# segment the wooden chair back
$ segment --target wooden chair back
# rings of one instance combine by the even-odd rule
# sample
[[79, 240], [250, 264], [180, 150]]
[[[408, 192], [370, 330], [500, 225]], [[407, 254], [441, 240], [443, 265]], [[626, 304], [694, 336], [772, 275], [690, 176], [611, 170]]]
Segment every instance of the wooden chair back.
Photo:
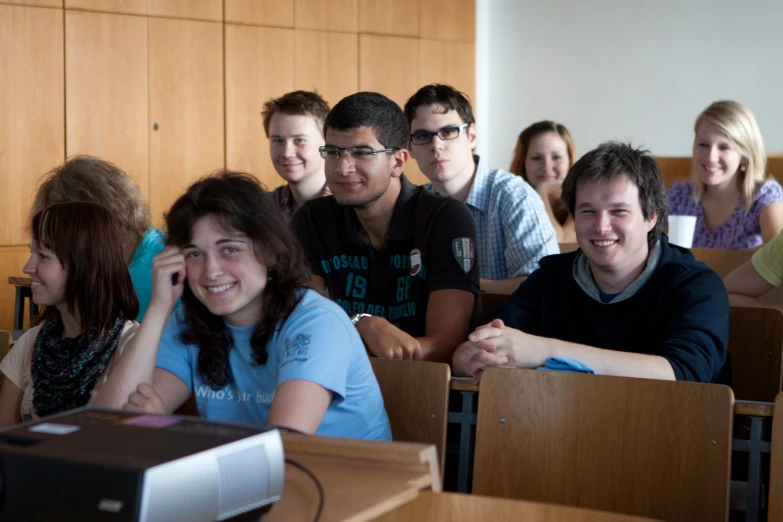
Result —
[[783, 522], [783, 393], [779, 393], [775, 401], [772, 422], [772, 432], [770, 456], [770, 473], [768, 522]]
[[783, 314], [780, 310], [760, 308], [731, 307], [731, 328], [728, 346], [728, 350], [731, 357], [732, 387], [737, 400], [772, 402], [783, 388]]
[[722, 279], [732, 271], [750, 260], [754, 252], [750, 250], [732, 250], [720, 249], [692, 248], [691, 251], [696, 260], [703, 262], [719, 275]]
[[691, 181], [691, 157], [654, 157], [658, 164], [664, 179], [664, 183], [667, 188], [676, 182], [687, 181]]
[[483, 373], [479, 397], [473, 488], [473, 493], [582, 507], [655, 518], [672, 522], [697, 520], [705, 522], [727, 520], [729, 503], [729, 478], [734, 398], [730, 388], [718, 385], [502, 368], [491, 368]]
[[783, 154], [779, 153], [773, 154], [768, 154], [767, 159], [767, 173], [772, 177], [783, 183], [783, 162]]
[[371, 358], [371, 363], [380, 387], [391, 426], [393, 440], [396, 441], [432, 444], [436, 446], [440, 465], [441, 477], [443, 477], [446, 445], [446, 431], [448, 416], [448, 402], [451, 371], [449, 364], [421, 361], [408, 361]]
[[[667, 188], [674, 182], [687, 181], [691, 181], [691, 167], [692, 161], [691, 157], [654, 157], [661, 171], [664, 179], [664, 183]], [[771, 153], [767, 155], [767, 163], [766, 170], [771, 179], [775, 179], [783, 185], [783, 154]]]

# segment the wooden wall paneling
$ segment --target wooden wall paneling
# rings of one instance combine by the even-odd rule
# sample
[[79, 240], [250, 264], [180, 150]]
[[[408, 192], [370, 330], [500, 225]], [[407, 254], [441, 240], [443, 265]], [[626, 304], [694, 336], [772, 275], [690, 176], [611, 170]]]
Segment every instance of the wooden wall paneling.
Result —
[[0, 3], [6, 4], [19, 5], [38, 7], [46, 7], [63, 8], [63, 0], [0, 0]]
[[28, 241], [24, 228], [39, 179], [44, 173], [63, 162], [65, 155], [64, 117], [63, 10], [0, 5], [0, 116], [0, 194], [2, 198], [2, 219], [0, 223], [0, 245], [26, 245]]
[[70, 9], [91, 11], [120, 13], [124, 14], [147, 15], [147, 0], [65, 0], [65, 8]]
[[294, 0], [225, 0], [225, 22], [265, 26], [275, 26], [292, 28], [294, 25]]
[[475, 113], [475, 45], [471, 43], [435, 41], [431, 40], [419, 40], [419, 81], [421, 85], [433, 83], [445, 83], [451, 85], [469, 96]]
[[145, 198], [149, 201], [149, 172], [147, 17], [68, 11], [66, 15], [66, 152], [68, 157], [79, 154], [95, 155], [114, 163], [127, 172], [136, 182]]
[[226, 25], [226, 61], [225, 72], [226, 94], [226, 162], [228, 169], [244, 171], [253, 174], [270, 189], [284, 183], [273, 168], [269, 154], [269, 143], [263, 128], [261, 113], [263, 104], [271, 97], [278, 97], [293, 90], [294, 76], [293, 30]]
[[162, 224], [162, 215], [191, 182], [216, 169], [224, 168], [223, 41], [223, 25], [214, 23], [150, 18], [148, 22], [149, 78], [149, 125], [153, 128], [150, 132], [150, 203], [154, 225]]
[[358, 34], [332, 33], [314, 31], [294, 30], [294, 89], [317, 90], [332, 107], [346, 96], [357, 92], [359, 87], [358, 72]]
[[[364, 91], [373, 91], [382, 93], [403, 107], [408, 98], [414, 94], [421, 86], [418, 78], [419, 66], [419, 40], [415, 39], [399, 37], [367, 35], [359, 35], [359, 90]], [[430, 181], [419, 170], [415, 160], [410, 158], [404, 172], [409, 180], [416, 184], [422, 184]]]
[[408, 180], [417, 185], [421, 185], [426, 184], [431, 182], [422, 172], [419, 168], [416, 160], [411, 157], [409, 157], [408, 161], [404, 170], [404, 173]]
[[378, 34], [413, 37], [419, 37], [419, 0], [359, 0], [359, 32], [367, 34]]
[[476, 25], [475, 16], [476, 9], [474, 0], [422, 0], [420, 4], [420, 18], [419, 33], [421, 38], [450, 41], [475, 42]]
[[374, 91], [384, 94], [403, 107], [408, 98], [421, 86], [418, 77], [419, 63], [419, 41], [415, 39], [398, 37], [365, 35], [359, 35], [359, 88], [363, 91]]
[[169, 17], [181, 19], [192, 19], [214, 21], [223, 21], [223, 0], [147, 0], [147, 14], [151, 16], [156, 16]]
[[295, 13], [294, 22], [294, 28], [301, 29], [320, 30], [336, 32], [358, 32], [358, 0], [332, 0], [328, 2], [321, 0], [294, 0]]
[[[13, 326], [15, 291], [15, 286], [8, 284], [8, 277], [26, 277], [22, 270], [30, 255], [29, 246], [20, 246], [0, 247], [0, 330], [11, 330]], [[25, 324], [29, 324], [28, 311], [29, 307], [25, 305]]]

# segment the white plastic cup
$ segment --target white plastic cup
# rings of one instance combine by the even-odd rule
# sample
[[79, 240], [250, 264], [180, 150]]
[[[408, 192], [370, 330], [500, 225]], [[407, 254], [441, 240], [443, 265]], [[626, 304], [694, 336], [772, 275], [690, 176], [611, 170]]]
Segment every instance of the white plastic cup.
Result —
[[668, 215], [668, 234], [670, 243], [686, 248], [692, 247], [697, 217], [689, 215]]

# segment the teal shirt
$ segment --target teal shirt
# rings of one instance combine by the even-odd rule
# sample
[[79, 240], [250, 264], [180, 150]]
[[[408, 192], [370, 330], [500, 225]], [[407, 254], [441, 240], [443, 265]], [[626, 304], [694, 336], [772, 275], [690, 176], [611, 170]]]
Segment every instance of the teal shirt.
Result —
[[[154, 228], [149, 228], [144, 234], [136, 248], [134, 255], [128, 268], [133, 286], [135, 290], [139, 303], [139, 313], [135, 321], [141, 322], [147, 310], [152, 294], [152, 289], [153, 277], [152, 268], [153, 258], [162, 251], [165, 246], [166, 238], [165, 234], [161, 230]], [[175, 307], [179, 306], [179, 301]]]

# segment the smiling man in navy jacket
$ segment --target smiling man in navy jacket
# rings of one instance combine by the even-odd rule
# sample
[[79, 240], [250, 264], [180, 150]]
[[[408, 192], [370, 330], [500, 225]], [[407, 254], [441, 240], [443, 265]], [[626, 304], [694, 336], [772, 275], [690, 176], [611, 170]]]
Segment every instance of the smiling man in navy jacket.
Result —
[[562, 357], [587, 363], [597, 374], [706, 382], [716, 381], [726, 360], [730, 315], [726, 290], [719, 276], [694, 258], [688, 250], [671, 245], [661, 230], [667, 199], [660, 170], [649, 154], [625, 144], [609, 142], [586, 154], [570, 170], [563, 184], [562, 197], [575, 221], [579, 251], [546, 257], [500, 310], [496, 319], [473, 332], [454, 354], [453, 367], [457, 375], [479, 376], [487, 366], [542, 367], [549, 357]]

